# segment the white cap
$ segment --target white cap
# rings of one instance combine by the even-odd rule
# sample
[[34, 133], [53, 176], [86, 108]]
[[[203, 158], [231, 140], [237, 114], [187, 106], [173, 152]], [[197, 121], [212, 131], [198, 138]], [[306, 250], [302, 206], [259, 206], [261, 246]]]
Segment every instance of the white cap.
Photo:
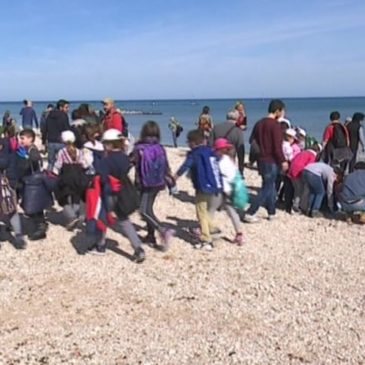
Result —
[[304, 137], [306, 137], [307, 134], [305, 130], [299, 127], [297, 129], [298, 134]]
[[287, 124], [289, 128], [291, 128], [291, 124], [290, 120], [289, 120], [285, 118], [281, 118], [278, 120], [281, 124], [282, 122]]
[[294, 138], [296, 138], [297, 133], [296, 132], [294, 129], [290, 128], [288, 129], [287, 129], [285, 133], [287, 133], [285, 134]]
[[106, 131], [105, 131], [102, 137], [102, 141], [116, 141], [122, 139], [122, 135], [120, 131], [116, 129], [110, 129]]
[[75, 134], [72, 131], [68, 130], [67, 131], [63, 131], [61, 134], [61, 139], [63, 143], [74, 143], [76, 140]]

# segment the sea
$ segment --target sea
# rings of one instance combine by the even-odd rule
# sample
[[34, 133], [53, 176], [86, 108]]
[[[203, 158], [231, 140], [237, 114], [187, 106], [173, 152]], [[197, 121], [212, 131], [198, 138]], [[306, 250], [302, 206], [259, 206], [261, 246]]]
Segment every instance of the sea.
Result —
[[[179, 141], [180, 146], [186, 146], [186, 132], [195, 128], [203, 106], [209, 106], [214, 123], [223, 122], [228, 111], [232, 109], [238, 100], [244, 101], [248, 119], [248, 129], [245, 133], [245, 138], [247, 142], [253, 126], [258, 120], [267, 115], [267, 108], [271, 99], [245, 99], [237, 98], [232, 99], [185, 100], [120, 100], [116, 101], [117, 107], [127, 111], [125, 117], [129, 125], [129, 130], [133, 136], [138, 137], [142, 124], [149, 120], [153, 120], [159, 123], [162, 133], [162, 142], [167, 145], [172, 143], [171, 133], [168, 128], [170, 118], [174, 117], [180, 121], [184, 129]], [[299, 126], [305, 129], [309, 135], [321, 140], [325, 128], [329, 121], [329, 116], [332, 111], [340, 111], [342, 121], [356, 112], [365, 112], [365, 97], [338, 97], [334, 98], [282, 98], [286, 105], [286, 116], [295, 126]], [[22, 107], [22, 102], [0, 102], [0, 116], [7, 110], [11, 111], [12, 117], [19, 123], [21, 121], [19, 113]], [[55, 103], [55, 101], [33, 101], [33, 105], [39, 117], [49, 103]], [[71, 101], [71, 110], [77, 108], [80, 103], [89, 103], [97, 110], [102, 108], [101, 101]]]

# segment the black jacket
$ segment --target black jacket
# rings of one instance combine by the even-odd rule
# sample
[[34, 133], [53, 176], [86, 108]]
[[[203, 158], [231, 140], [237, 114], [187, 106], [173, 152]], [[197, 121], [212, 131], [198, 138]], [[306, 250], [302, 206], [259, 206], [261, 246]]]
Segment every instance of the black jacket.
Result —
[[48, 116], [42, 130], [42, 140], [43, 144], [50, 143], [62, 143], [61, 139], [61, 135], [63, 131], [70, 130], [69, 118], [67, 114], [57, 109], [51, 111]]

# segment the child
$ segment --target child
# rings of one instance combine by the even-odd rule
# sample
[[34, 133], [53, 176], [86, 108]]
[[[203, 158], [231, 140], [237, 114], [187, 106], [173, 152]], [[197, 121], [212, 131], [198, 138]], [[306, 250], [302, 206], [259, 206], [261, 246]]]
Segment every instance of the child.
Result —
[[84, 144], [84, 152], [89, 151], [92, 155], [92, 162], [87, 174], [94, 175], [98, 165], [104, 156], [104, 145], [99, 141], [100, 135], [100, 127], [94, 123], [90, 125], [86, 125], [84, 129], [84, 134], [86, 141]]
[[241, 230], [240, 223], [240, 218], [234, 207], [233, 207], [231, 198], [233, 193], [232, 186], [236, 177], [239, 172], [231, 156], [232, 151], [233, 147], [226, 139], [217, 139], [214, 144], [214, 149], [219, 159], [219, 167], [223, 182], [223, 191], [222, 202], [227, 213], [231, 220], [233, 225], [236, 232], [236, 236], [232, 242], [240, 246], [244, 243], [244, 238]]
[[131, 159], [136, 168], [136, 183], [141, 193], [141, 202], [140, 211], [143, 218], [147, 224], [147, 236], [142, 240], [153, 247], [158, 248], [155, 233], [156, 229], [159, 232], [163, 245], [162, 249], [167, 249], [171, 239], [175, 232], [170, 229], [164, 228], [154, 213], [153, 207], [157, 196], [161, 190], [165, 189], [167, 178], [172, 178], [167, 158], [166, 151], [160, 143], [160, 129], [157, 123], [153, 121], [148, 121], [142, 128], [139, 142], [135, 146]]
[[[115, 129], [109, 129], [104, 133], [102, 138], [106, 153], [102, 159], [97, 172], [101, 177], [103, 193], [107, 207], [107, 211], [112, 213], [115, 218], [118, 216], [115, 213], [118, 208], [118, 195], [123, 187], [121, 180], [127, 176], [131, 166], [128, 157], [124, 151], [124, 139], [120, 131]], [[134, 250], [134, 254], [133, 258], [136, 263], [142, 263], [145, 259], [145, 255], [140, 238], [138, 236], [134, 227], [127, 216], [120, 216], [119, 214], [118, 219], [123, 232], [130, 242]], [[89, 253], [96, 254], [104, 254], [106, 250], [105, 237], [89, 250]]]
[[189, 146], [191, 150], [182, 166], [177, 171], [175, 179], [180, 177], [187, 172], [190, 171], [193, 184], [196, 191], [196, 212], [201, 230], [200, 242], [194, 245], [195, 248], [211, 251], [213, 248], [212, 236], [217, 230], [213, 223], [211, 215], [209, 213], [209, 207], [220, 207], [215, 201], [220, 201], [223, 187], [219, 170], [218, 160], [211, 148], [207, 146], [203, 133], [199, 130], [194, 130], [189, 132], [187, 137]]
[[17, 210], [17, 200], [15, 188], [16, 183], [16, 179], [9, 177], [7, 173], [14, 170], [14, 166], [15, 161], [13, 158], [14, 153], [11, 150], [8, 139], [2, 138], [0, 141], [0, 168], [1, 190], [0, 220], [6, 226], [10, 224], [15, 235], [14, 240], [14, 245], [16, 249], [24, 249], [26, 246], [22, 230], [21, 220]]
[[[24, 178], [25, 178], [41, 170], [42, 164], [42, 158], [37, 148], [34, 144], [35, 140], [35, 134], [33, 130], [29, 129], [23, 129], [19, 135], [19, 146], [16, 155], [16, 164], [18, 181], [17, 182], [17, 190], [24, 199]], [[34, 228], [28, 236], [29, 239], [33, 241], [44, 239], [46, 238], [46, 232], [47, 228], [43, 208], [39, 212], [32, 214], [27, 214], [33, 224]], [[39, 197], [39, 199], [43, 199], [43, 197]]]
[[88, 185], [89, 181], [85, 173], [86, 169], [90, 166], [92, 162], [83, 151], [75, 147], [76, 138], [75, 134], [70, 130], [61, 132], [61, 139], [65, 146], [58, 152], [56, 161], [52, 170], [53, 174], [59, 176], [58, 187], [56, 191], [56, 195], [58, 202], [63, 208], [63, 212], [67, 220], [67, 230], [72, 231], [80, 221], [81, 217], [80, 212], [80, 203], [84, 198], [85, 192]]

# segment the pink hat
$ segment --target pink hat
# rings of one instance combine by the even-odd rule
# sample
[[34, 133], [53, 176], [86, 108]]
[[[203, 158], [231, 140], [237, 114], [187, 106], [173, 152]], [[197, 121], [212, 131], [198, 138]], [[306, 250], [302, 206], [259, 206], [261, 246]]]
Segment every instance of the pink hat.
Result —
[[220, 138], [216, 140], [214, 144], [214, 149], [216, 150], [229, 149], [233, 147], [232, 144], [229, 143], [227, 139], [223, 138]]

